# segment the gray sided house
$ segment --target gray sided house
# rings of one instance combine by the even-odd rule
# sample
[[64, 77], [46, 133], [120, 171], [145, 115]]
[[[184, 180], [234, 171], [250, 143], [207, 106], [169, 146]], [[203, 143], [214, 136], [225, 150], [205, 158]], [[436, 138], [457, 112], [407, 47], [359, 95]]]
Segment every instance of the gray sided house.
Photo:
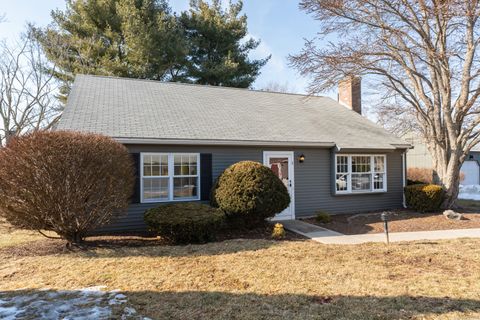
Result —
[[361, 116], [360, 83], [356, 81], [340, 88], [340, 99], [345, 105], [329, 98], [238, 89], [94, 76], [78, 75], [76, 79], [58, 129], [99, 133], [113, 138], [127, 147], [136, 163], [137, 179], [134, 196], [126, 216], [105, 229], [112, 232], [144, 232], [143, 214], [146, 209], [164, 203], [184, 201], [208, 201], [213, 181], [230, 165], [243, 160], [258, 161], [271, 168], [287, 186], [292, 199], [290, 207], [277, 215], [276, 219], [294, 219], [312, 216], [319, 210], [336, 214], [398, 208], [402, 206], [405, 180], [405, 151], [411, 146]]

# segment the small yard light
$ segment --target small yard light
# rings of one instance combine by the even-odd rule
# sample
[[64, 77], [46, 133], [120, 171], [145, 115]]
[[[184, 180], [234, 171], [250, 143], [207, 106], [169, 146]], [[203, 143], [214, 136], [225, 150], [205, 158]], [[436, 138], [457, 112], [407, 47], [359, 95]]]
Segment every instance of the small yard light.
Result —
[[388, 245], [389, 243], [389, 234], [388, 225], [388, 221], [387, 212], [386, 214], [385, 212], [381, 214], [381, 219], [384, 223], [384, 230], [386, 238], [386, 241]]
[[305, 155], [302, 153], [299, 157], [299, 163], [303, 163], [305, 159]]

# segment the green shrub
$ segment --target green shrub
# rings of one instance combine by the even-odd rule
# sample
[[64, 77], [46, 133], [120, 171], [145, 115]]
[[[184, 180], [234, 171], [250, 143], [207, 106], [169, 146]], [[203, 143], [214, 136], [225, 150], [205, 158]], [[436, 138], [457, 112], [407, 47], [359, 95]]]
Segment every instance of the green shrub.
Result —
[[405, 187], [405, 196], [408, 207], [421, 212], [430, 212], [435, 211], [439, 209], [443, 201], [444, 191], [441, 186], [430, 184], [416, 184], [414, 185], [410, 185]]
[[234, 221], [234, 223], [243, 223], [244, 227], [252, 228], [264, 223], [264, 220], [271, 217], [287, 208], [290, 202], [290, 197], [287, 188], [279, 178], [275, 175], [271, 169], [257, 162], [249, 161], [242, 161], [231, 166], [223, 172], [216, 182], [212, 193], [211, 202], [212, 206], [216, 206], [225, 212], [230, 221]]
[[327, 223], [332, 221], [332, 219], [331, 215], [325, 212], [319, 211], [317, 212], [316, 213], [315, 220], [319, 223]]
[[223, 226], [225, 215], [221, 210], [204, 204], [196, 203], [178, 203], [162, 205], [145, 211], [144, 219], [149, 229], [168, 241], [175, 244], [196, 243], [203, 243], [215, 240], [217, 233]]

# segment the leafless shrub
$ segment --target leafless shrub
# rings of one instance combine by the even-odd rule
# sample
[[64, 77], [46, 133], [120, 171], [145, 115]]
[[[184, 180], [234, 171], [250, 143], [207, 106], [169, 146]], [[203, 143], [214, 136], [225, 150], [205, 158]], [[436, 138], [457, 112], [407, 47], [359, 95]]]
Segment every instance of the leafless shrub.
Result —
[[41, 231], [53, 231], [70, 243], [77, 243], [82, 241], [88, 232], [107, 223], [122, 213], [127, 206], [133, 189], [134, 177], [133, 164], [125, 147], [109, 138], [100, 135], [61, 131], [52, 132], [40, 131], [12, 139], [7, 147], [0, 149], [0, 215], [15, 227]]
[[407, 177], [409, 180], [416, 181], [421, 181], [421, 182], [430, 184], [433, 183], [433, 170], [429, 168], [414, 167], [412, 168], [408, 168], [407, 171]]

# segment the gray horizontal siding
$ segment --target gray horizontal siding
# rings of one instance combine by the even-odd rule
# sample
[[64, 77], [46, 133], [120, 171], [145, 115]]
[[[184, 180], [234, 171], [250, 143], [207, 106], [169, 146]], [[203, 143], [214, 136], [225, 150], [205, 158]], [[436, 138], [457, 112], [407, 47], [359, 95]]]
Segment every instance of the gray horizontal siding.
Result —
[[326, 212], [335, 214], [361, 212], [397, 208], [402, 205], [403, 196], [402, 173], [402, 152], [387, 153], [387, 192], [383, 193], [369, 194], [334, 195], [332, 192], [332, 184], [333, 170], [331, 150], [325, 149], [313, 149], [306, 152], [304, 152], [306, 159], [304, 163], [295, 162], [295, 187], [296, 217], [303, 217], [312, 216], [318, 209]]
[[[131, 153], [144, 152], [185, 152], [212, 153], [212, 169], [213, 179], [217, 178], [228, 166], [242, 160], [263, 161], [263, 151], [270, 150], [277, 151], [286, 150], [295, 152], [295, 163], [294, 167], [295, 183], [295, 213], [297, 218], [312, 216], [316, 211], [320, 210], [334, 214], [360, 212], [396, 208], [401, 207], [403, 194], [402, 181], [402, 153], [398, 151], [387, 153], [387, 192], [379, 194], [332, 195], [332, 149], [304, 148], [274, 148], [186, 146], [134, 145], [126, 145]], [[147, 230], [143, 220], [144, 211], [160, 204], [131, 204], [126, 215], [111, 224], [101, 229], [102, 233], [125, 232], [141, 232]], [[297, 161], [298, 157], [302, 152], [305, 156], [305, 160], [302, 164]]]
[[150, 208], [157, 206], [159, 204], [148, 204], [131, 204], [126, 212], [120, 216], [110, 224], [99, 229], [95, 233], [99, 234], [122, 233], [142, 233], [148, 230], [144, 222], [143, 217], [145, 211]]

